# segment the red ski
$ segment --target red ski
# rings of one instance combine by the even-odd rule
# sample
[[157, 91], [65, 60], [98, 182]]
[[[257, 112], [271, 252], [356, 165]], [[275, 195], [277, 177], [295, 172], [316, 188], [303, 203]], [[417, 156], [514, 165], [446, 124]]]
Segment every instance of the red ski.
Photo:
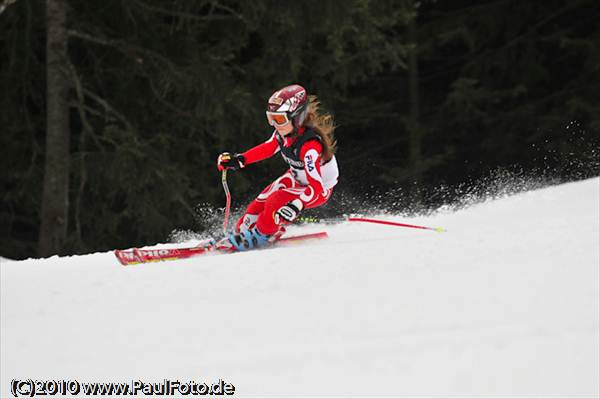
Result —
[[[235, 251], [218, 249], [212, 241], [210, 242], [204, 242], [195, 247], [183, 248], [161, 249], [141, 249], [135, 248], [127, 250], [115, 250], [115, 255], [121, 264], [125, 266], [143, 263], [172, 260], [183, 259], [210, 253], [230, 253]], [[272, 245], [278, 246], [292, 244], [310, 240], [327, 238], [328, 234], [324, 232], [305, 234], [281, 238]]]

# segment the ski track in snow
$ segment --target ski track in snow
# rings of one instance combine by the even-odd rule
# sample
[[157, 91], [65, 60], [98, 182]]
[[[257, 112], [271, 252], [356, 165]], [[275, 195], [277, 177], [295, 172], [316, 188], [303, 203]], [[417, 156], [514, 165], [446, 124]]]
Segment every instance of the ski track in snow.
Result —
[[506, 197], [457, 211], [410, 219], [384, 216], [388, 220], [446, 228], [444, 233], [362, 223], [295, 227], [289, 233], [328, 230], [329, 240], [251, 252], [124, 267], [109, 253], [20, 261], [1, 261], [1, 398], [10, 397], [11, 379], [76, 379], [80, 381], [161, 381], [165, 378], [211, 382], [222, 379], [235, 385], [239, 397], [323, 396], [428, 397], [598, 397], [600, 382], [599, 356], [600, 272], [600, 177]]

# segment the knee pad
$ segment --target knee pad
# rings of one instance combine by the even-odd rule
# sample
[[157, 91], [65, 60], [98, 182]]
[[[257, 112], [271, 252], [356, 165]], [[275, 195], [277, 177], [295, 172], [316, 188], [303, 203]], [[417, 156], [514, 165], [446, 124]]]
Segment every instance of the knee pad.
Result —
[[243, 214], [245, 215], [241, 218], [239, 220], [236, 227], [238, 232], [244, 232], [254, 227], [258, 218], [258, 215], [250, 214]]

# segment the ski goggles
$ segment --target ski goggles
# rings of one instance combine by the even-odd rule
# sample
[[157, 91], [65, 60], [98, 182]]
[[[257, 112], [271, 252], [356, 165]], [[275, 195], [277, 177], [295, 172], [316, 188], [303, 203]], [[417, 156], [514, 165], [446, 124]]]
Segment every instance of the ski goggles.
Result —
[[274, 112], [266, 111], [267, 118], [268, 122], [271, 126], [281, 126], [285, 125], [290, 122], [290, 121], [286, 112]]

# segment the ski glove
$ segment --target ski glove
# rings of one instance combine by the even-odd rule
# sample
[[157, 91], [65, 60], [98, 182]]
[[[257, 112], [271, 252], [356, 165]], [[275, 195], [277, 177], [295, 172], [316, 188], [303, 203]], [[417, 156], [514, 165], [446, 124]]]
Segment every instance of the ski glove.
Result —
[[226, 169], [230, 169], [237, 170], [245, 166], [245, 159], [243, 155], [239, 154], [230, 154], [229, 152], [225, 152], [220, 154], [217, 160], [218, 171], [222, 171]]
[[278, 225], [284, 221], [288, 223], [292, 223], [299, 215], [303, 208], [303, 204], [301, 200], [295, 199], [288, 203], [277, 210], [275, 214], [275, 223]]

